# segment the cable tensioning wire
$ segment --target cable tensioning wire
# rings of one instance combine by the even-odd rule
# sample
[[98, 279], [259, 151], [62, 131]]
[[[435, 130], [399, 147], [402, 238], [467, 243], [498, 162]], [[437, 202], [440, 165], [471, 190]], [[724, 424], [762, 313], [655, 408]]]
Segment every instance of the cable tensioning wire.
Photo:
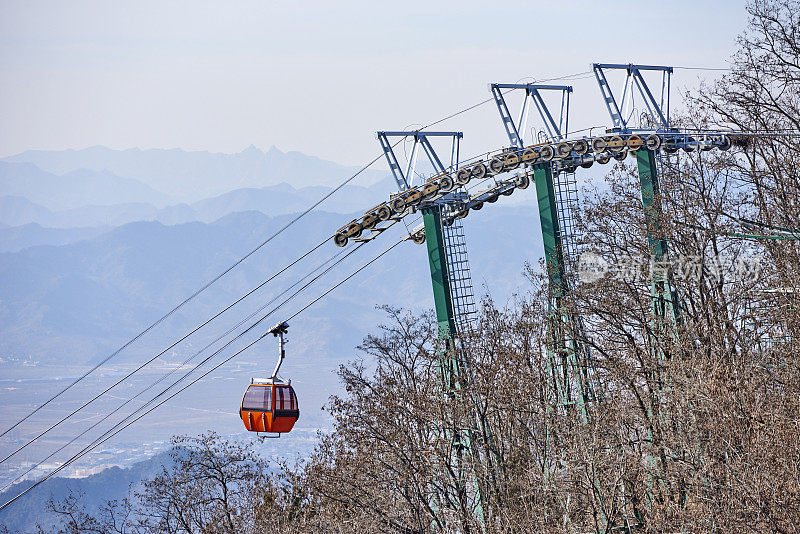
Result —
[[[42, 460], [30, 467], [24, 472], [0, 489], [2, 492], [60, 452], [92, 430], [133, 401], [184, 367], [195, 358], [248, 321], [305, 280], [331, 261], [342, 255], [345, 251], [341, 250], [315, 268], [289, 287], [258, 308], [194, 354], [182, 362], [178, 367], [171, 370], [166, 374], [161, 376], [157, 380], [110, 412], [55, 451]], [[334, 266], [345, 259], [341, 258]]]
[[[0, 436], [0, 438], [36, 413], [96, 370], [127, 347], [213, 284], [269, 242], [326, 200], [380, 159], [379, 155], [304, 211], [291, 220], [280, 229], [182, 302], [110, 355], [74, 381], [6, 430]], [[247, 294], [166, 349], [161, 353], [136, 369], [121, 380], [99, 394], [69, 415], [58, 422], [1, 460], [0, 464], [5, 461], [57, 426], [139, 370], [153, 361], [159, 356], [193, 333], [207, 324], [253, 292]], [[493, 100], [490, 98], [424, 126], [420, 130], [425, 129], [478, 107]], [[552, 79], [551, 80], [567, 78], [576, 74]], [[403, 140], [401, 138], [394, 146]]]
[[[420, 130], [426, 129], [433, 126], [479, 107], [494, 100], [494, 98], [490, 97], [473, 105], [431, 123], [420, 128]], [[560, 77], [536, 80], [530, 83], [536, 83], [561, 80], [576, 76], [580, 76], [591, 72], [590, 70], [585, 72], [577, 73]], [[505, 95], [514, 89], [509, 89], [501, 93]]]
[[86, 407], [145, 367], [214, 320], [274, 279], [304, 259], [326, 243], [329, 238], [327, 238], [287, 265], [282, 269], [252, 289], [207, 320], [196, 327], [166, 348], [131, 371], [64, 417], [41, 432], [0, 460], [1, 464], [18, 453]]
[[[145, 403], [139, 408], [126, 417], [125, 419], [132, 417], [139, 413], [157, 399], [162, 396], [176, 385], [182, 381], [187, 377], [225, 349], [238, 339], [244, 335], [273, 314], [285, 304], [291, 300], [301, 292], [327, 273], [337, 265], [361, 247], [364, 243], [361, 243], [360, 245], [352, 249], [343, 257], [327, 268], [321, 273], [316, 276], [302, 287], [296, 291], [290, 296], [266, 314], [260, 318], [252, 325], [227, 342], [213, 353], [207, 357], [193, 368], [188, 371], [177, 380], [173, 382], [154, 397]], [[284, 294], [288, 292], [302, 281], [302, 279], [273, 299], [273, 302], [279, 298]], [[107, 434], [113, 430], [113, 427], [107, 431], [103, 435]], [[259, 312], [257, 311], [250, 315], [251, 317], [255, 315]], [[122, 404], [125, 405], [133, 399], [131, 399]], [[113, 413], [117, 411], [123, 406], [119, 406]], [[217, 340], [216, 340], [207, 346], [213, 345]], [[207, 347], [198, 352], [198, 354], [207, 348]], [[89, 431], [91, 429], [87, 429], [83, 434]], [[246, 322], [244, 319], [240, 324]], [[267, 306], [265, 304], [262, 309]], [[156, 383], [160, 382], [160, 378]], [[117, 425], [121, 424], [121, 420]], [[74, 460], [69, 460], [69, 463]], [[224, 335], [219, 338], [220, 340]], [[313, 274], [313, 270], [310, 274]], [[103, 418], [107, 420], [107, 417]], [[41, 463], [47, 460], [43, 460]], [[189, 359], [195, 358], [193, 357]]]
[[[197, 382], [249, 348], [265, 337], [268, 333], [265, 333], [187, 384], [177, 391], [148, 410], [130, 421], [117, 430], [110, 429], [63, 464], [22, 492], [0, 506], [0, 510], [5, 508], [31, 490], [50, 478], [81, 457], [117, 434]], [[363, 265], [308, 304], [290, 316], [287, 320], [291, 320], [317, 302], [400, 244], [403, 239], [396, 242], [371, 260]], [[289, 298], [236, 337], [240, 337], [260, 323], [289, 300]], [[177, 381], [152, 399], [153, 401], [168, 391]], [[225, 348], [223, 347], [203, 361], [205, 362]], [[361, 247], [365, 243], [360, 243], [351, 253]], [[294, 294], [308, 286], [308, 284]], [[145, 404], [141, 409], [146, 408]], [[194, 368], [199, 367], [202, 363]]]
[[244, 261], [329, 198], [379, 160], [383, 155], [379, 155], [372, 160], [301, 213], [296, 216], [277, 231], [204, 285], [164, 315], [128, 341], [114, 352], [102, 360], [93, 367], [14, 424], [3, 432], [0, 437], [2, 437], [84, 379], [110, 360], [145, 334], [161, 323]]
[[672, 69], [689, 70], [714, 71], [729, 71], [733, 69], [729, 67], [725, 68], [705, 67], [678, 66], [673, 66]]
[[[272, 235], [192, 294], [163, 316], [133, 337], [118, 349], [50, 398], [0, 434], [2, 437], [35, 414], [54, 400], [91, 374], [137, 340], [169, 317], [236, 267], [322, 203], [382, 158], [382, 153], [374, 158], [360, 169], [286, 224]], [[421, 127], [421, 131], [483, 105], [493, 99], [490, 98]], [[393, 149], [403, 139], [392, 145]]]

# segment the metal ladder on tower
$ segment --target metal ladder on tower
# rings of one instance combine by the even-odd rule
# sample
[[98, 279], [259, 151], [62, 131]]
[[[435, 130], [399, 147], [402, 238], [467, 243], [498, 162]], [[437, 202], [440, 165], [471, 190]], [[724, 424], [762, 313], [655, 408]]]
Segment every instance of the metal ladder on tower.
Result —
[[565, 267], [565, 271], [568, 275], [575, 272], [574, 268], [577, 263], [580, 252], [575, 229], [575, 214], [578, 208], [578, 197], [576, 177], [574, 171], [562, 170], [557, 172], [554, 185], [557, 209], [563, 247]]
[[456, 332], [459, 336], [463, 337], [469, 333], [477, 316], [477, 309], [472, 281], [465, 236], [463, 225], [460, 219], [454, 218], [451, 224], [442, 226], [448, 272], [448, 276], [450, 283]]

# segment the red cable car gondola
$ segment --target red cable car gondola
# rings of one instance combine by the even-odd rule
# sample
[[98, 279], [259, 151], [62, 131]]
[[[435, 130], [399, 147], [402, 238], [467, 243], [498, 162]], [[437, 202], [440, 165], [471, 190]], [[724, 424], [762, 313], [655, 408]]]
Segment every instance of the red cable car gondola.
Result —
[[285, 356], [284, 346], [286, 341], [284, 337], [288, 329], [288, 324], [284, 322], [276, 325], [268, 332], [279, 338], [279, 359], [273, 374], [270, 378], [253, 378], [243, 396], [240, 408], [240, 415], [247, 430], [258, 433], [271, 434], [278, 434], [290, 432], [299, 417], [299, 408], [296, 396], [290, 381], [284, 381], [277, 376], [278, 371]]

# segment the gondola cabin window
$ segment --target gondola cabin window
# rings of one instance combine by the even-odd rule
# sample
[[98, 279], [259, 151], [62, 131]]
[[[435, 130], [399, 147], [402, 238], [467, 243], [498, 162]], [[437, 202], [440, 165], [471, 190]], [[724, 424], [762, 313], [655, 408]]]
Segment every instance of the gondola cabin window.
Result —
[[297, 403], [293, 389], [289, 387], [276, 387], [276, 411], [282, 411], [297, 410]]
[[252, 385], [246, 391], [243, 401], [243, 409], [250, 411], [272, 411], [272, 388], [268, 386]]

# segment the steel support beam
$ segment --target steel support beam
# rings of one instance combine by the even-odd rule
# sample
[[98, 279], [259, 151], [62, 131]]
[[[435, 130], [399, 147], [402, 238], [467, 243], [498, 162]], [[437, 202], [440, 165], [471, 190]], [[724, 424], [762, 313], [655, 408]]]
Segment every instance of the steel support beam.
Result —
[[660, 197], [660, 191], [655, 152], [641, 148], [636, 154], [645, 219], [647, 236], [652, 266], [652, 292], [654, 317], [661, 319], [670, 318], [676, 325], [680, 319], [680, 307], [677, 293], [672, 284], [670, 278], [668, 245], [662, 227], [663, 215]]
[[[658, 126], [658, 130], [669, 130], [669, 98], [671, 79], [673, 68], [668, 66], [626, 64], [594, 63], [593, 68], [594, 74], [613, 124], [614, 131], [629, 132], [634, 131], [628, 126], [629, 118], [624, 115], [625, 104], [633, 100], [633, 86], [635, 85], [645, 105], [651, 121]], [[613, 70], [626, 70], [626, 75], [622, 98], [618, 103], [605, 75], [604, 69]], [[643, 77], [641, 71], [656, 71], [662, 73], [661, 100], [657, 101]]]
[[550, 288], [549, 292], [551, 299], [560, 299], [564, 294], [564, 262], [563, 245], [554, 190], [552, 169], [549, 164], [534, 165], [534, 178], [537, 195], [546, 266]]
[[[670, 356], [659, 348], [658, 339], [665, 334], [664, 324], [678, 325], [680, 321], [680, 309], [677, 292], [671, 282], [668, 247], [662, 224], [663, 216], [655, 152], [645, 149], [640, 149], [636, 153], [645, 220], [647, 238], [651, 264], [651, 278], [653, 357], [659, 363]], [[659, 394], [670, 385], [663, 383], [658, 364], [653, 371], [653, 380]], [[654, 469], [660, 455], [665, 453], [663, 444], [658, 443], [660, 454], [648, 455], [647, 462], [650, 468]], [[652, 492], [657, 484], [661, 491], [669, 491], [662, 479], [657, 482], [651, 475], [648, 479], [648, 486]], [[665, 416], [663, 409], [657, 413], [663, 425]], [[648, 429], [648, 437], [655, 444], [652, 430]], [[648, 408], [648, 417], [654, 417], [652, 411]], [[671, 333], [675, 337], [674, 329]]]
[[[397, 185], [399, 191], [405, 191], [413, 185], [418, 149], [418, 145], [421, 145], [429, 161], [437, 173], [445, 173], [445, 167], [428, 139], [430, 137], [452, 137], [451, 165], [456, 170], [458, 165], [460, 139], [464, 136], [462, 132], [450, 131], [442, 131], [422, 132], [418, 130], [413, 131], [383, 131], [377, 132], [377, 137]], [[392, 145], [389, 141], [388, 137], [411, 137], [413, 141], [412, 150], [405, 173], [401, 167], [394, 153]]]
[[[446, 258], [446, 251], [441, 220], [441, 205], [436, 204], [422, 208], [423, 218], [434, 299], [434, 304], [438, 327], [438, 336], [445, 344], [444, 349], [439, 352], [441, 377], [445, 395], [457, 395], [460, 389], [460, 376], [461, 368], [455, 339], [456, 329], [455, 314], [452, 291]], [[463, 499], [468, 497], [467, 485], [464, 479], [466, 475], [463, 471], [463, 455], [465, 451], [476, 454], [472, 430], [460, 431], [453, 429], [451, 436], [456, 449], [455, 459], [460, 481], [459, 493], [463, 493]], [[474, 471], [472, 477], [476, 500], [474, 507], [477, 521], [485, 529], [485, 522], [483, 496]]]
[[[568, 129], [569, 103], [569, 96], [573, 89], [571, 86], [532, 84], [493, 83], [489, 86], [499, 112], [511, 146], [518, 148], [523, 148], [525, 142], [524, 137], [527, 121], [529, 100], [533, 101], [538, 111], [544, 125], [550, 137], [554, 140], [561, 140], [566, 136]], [[520, 113], [519, 124], [515, 123], [503, 95], [503, 89], [521, 89], [525, 91], [525, 95]], [[562, 98], [559, 121], [555, 121], [541, 95], [540, 90], [562, 91]]]
[[447, 268], [445, 245], [442, 230], [440, 208], [437, 204], [422, 209], [429, 263], [430, 267], [436, 316], [438, 325], [438, 334], [440, 339], [445, 340], [451, 339], [455, 333], [455, 321], [452, 295]]

